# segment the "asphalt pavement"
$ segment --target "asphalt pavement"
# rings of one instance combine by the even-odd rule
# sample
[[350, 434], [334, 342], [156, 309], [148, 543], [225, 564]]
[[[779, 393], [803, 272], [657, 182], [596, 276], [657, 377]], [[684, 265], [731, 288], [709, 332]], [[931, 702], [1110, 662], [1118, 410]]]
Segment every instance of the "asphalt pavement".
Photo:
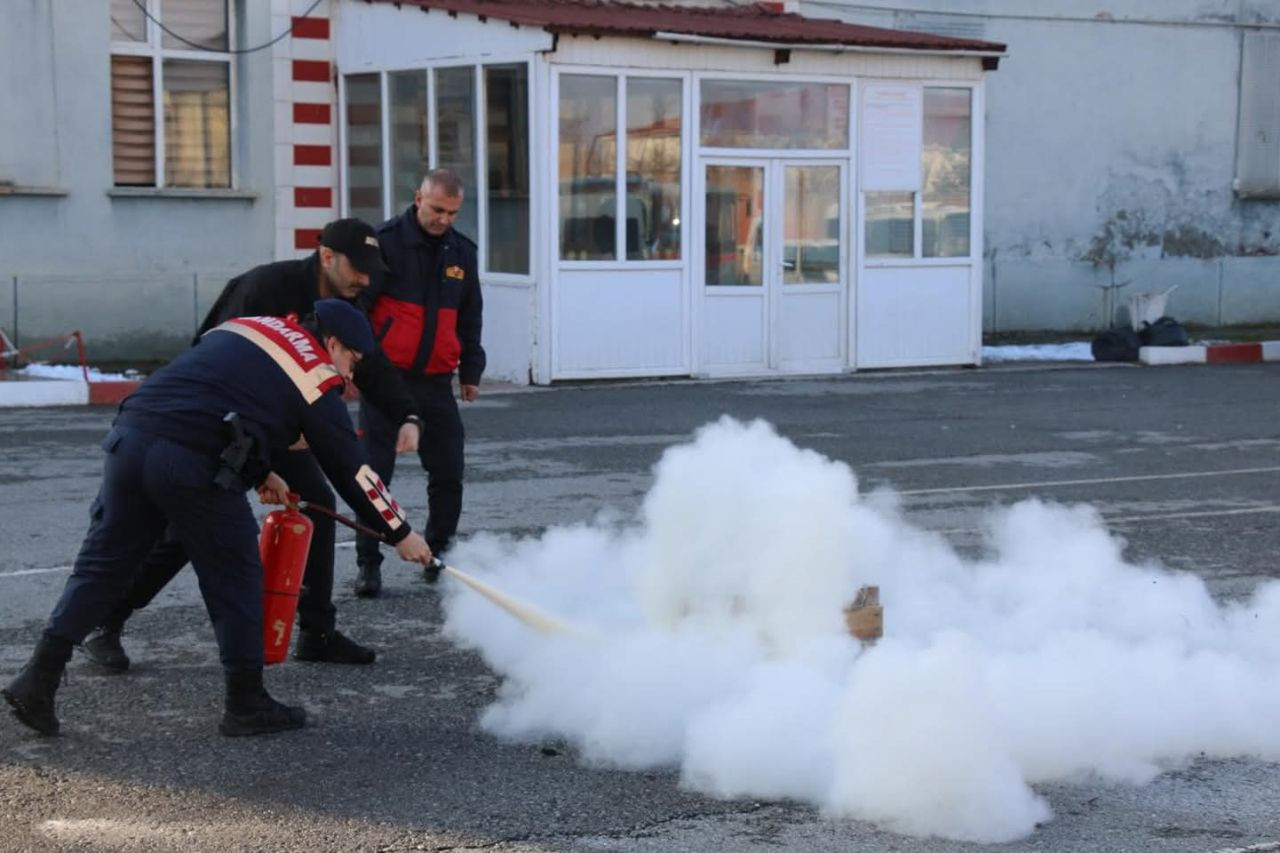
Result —
[[[458, 647], [442, 634], [441, 587], [426, 585], [412, 567], [387, 559], [383, 597], [361, 601], [350, 592], [355, 569], [350, 537], [339, 527], [337, 602], [340, 628], [381, 651], [373, 667], [344, 667], [288, 662], [267, 672], [272, 692], [306, 706], [313, 723], [302, 731], [264, 738], [228, 739], [216, 734], [222, 684], [211, 632], [190, 570], [133, 620], [125, 641], [136, 663], [127, 675], [105, 675], [77, 654], [58, 697], [64, 735], [41, 739], [10, 719], [0, 719], [0, 850], [179, 850], [824, 851], [1228, 851], [1280, 851], [1280, 766], [1256, 756], [1185, 759], [1143, 786], [1084, 778], [1036, 786], [1055, 814], [1026, 838], [995, 846], [909, 836], [863, 821], [832, 818], [801, 802], [757, 798], [719, 799], [684, 787], [674, 767], [630, 770], [584, 762], [574, 746], [552, 738], [516, 743], [495, 738], [477, 722], [502, 682], [474, 651]], [[490, 389], [465, 409], [469, 465], [462, 532], [532, 537], [609, 512], [625, 520], [639, 509], [661, 454], [720, 416], [766, 419], [795, 444], [851, 465], [863, 491], [894, 488], [911, 523], [942, 534], [964, 555], [983, 552], [981, 514], [1027, 497], [1091, 505], [1122, 543], [1126, 559], [1197, 575], [1219, 601], [1236, 601], [1277, 576], [1280, 429], [1275, 400], [1280, 364], [1145, 368], [1127, 365], [1018, 365], [739, 382], [594, 383], [533, 389]], [[110, 408], [0, 410], [0, 678], [19, 669], [68, 574], [97, 484]], [[417, 521], [426, 507], [422, 473], [404, 458], [391, 488]]]

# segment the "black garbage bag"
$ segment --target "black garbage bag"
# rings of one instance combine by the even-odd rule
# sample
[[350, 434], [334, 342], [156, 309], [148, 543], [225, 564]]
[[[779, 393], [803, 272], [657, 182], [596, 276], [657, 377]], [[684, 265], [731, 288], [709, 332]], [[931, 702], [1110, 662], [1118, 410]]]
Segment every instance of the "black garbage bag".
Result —
[[1168, 316], [1163, 316], [1151, 323], [1144, 322], [1143, 327], [1139, 333], [1139, 338], [1143, 346], [1187, 346], [1189, 342], [1188, 335], [1184, 327], [1173, 318]]
[[1138, 360], [1141, 343], [1138, 334], [1128, 327], [1119, 327], [1103, 332], [1092, 340], [1091, 349], [1095, 361], [1133, 362]]

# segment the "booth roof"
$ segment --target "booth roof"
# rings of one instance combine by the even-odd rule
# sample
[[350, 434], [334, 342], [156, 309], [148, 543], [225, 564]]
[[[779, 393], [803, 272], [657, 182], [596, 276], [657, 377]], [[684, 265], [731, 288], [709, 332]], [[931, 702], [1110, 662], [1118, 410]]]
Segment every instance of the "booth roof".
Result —
[[782, 3], [757, 3], [731, 7], [697, 7], [600, 0], [368, 0], [496, 19], [518, 25], [539, 26], [552, 33], [644, 37], [653, 38], [665, 33], [704, 38], [798, 46], [839, 46], [897, 50], [956, 52], [998, 56], [1006, 52], [1004, 44], [858, 25], [836, 20], [810, 18], [780, 10]]

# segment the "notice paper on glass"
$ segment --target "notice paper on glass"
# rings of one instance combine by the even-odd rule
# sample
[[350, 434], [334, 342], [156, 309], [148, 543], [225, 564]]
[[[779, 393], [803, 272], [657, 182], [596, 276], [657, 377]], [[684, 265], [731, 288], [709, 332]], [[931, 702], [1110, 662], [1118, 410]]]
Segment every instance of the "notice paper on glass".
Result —
[[859, 125], [862, 187], [866, 191], [890, 190], [919, 191], [921, 178], [922, 110], [921, 104], [922, 90], [918, 85], [872, 84], [862, 89], [862, 107]]

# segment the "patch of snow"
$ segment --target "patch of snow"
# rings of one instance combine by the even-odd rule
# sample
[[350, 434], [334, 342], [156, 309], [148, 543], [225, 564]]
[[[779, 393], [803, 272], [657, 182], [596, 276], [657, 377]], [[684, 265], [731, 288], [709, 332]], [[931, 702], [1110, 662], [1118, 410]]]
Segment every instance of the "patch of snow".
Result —
[[[19, 375], [28, 378], [55, 379], [76, 381], [84, 379], [84, 373], [81, 367], [77, 365], [57, 365], [35, 362], [14, 372]], [[142, 378], [138, 371], [130, 370], [123, 374], [117, 373], [105, 373], [89, 367], [88, 374], [91, 382], [110, 381], [128, 381]]]
[[1013, 346], [982, 346], [982, 358], [984, 362], [1037, 361], [1094, 361], [1090, 343], [1081, 341], [1057, 344], [1044, 344]]

